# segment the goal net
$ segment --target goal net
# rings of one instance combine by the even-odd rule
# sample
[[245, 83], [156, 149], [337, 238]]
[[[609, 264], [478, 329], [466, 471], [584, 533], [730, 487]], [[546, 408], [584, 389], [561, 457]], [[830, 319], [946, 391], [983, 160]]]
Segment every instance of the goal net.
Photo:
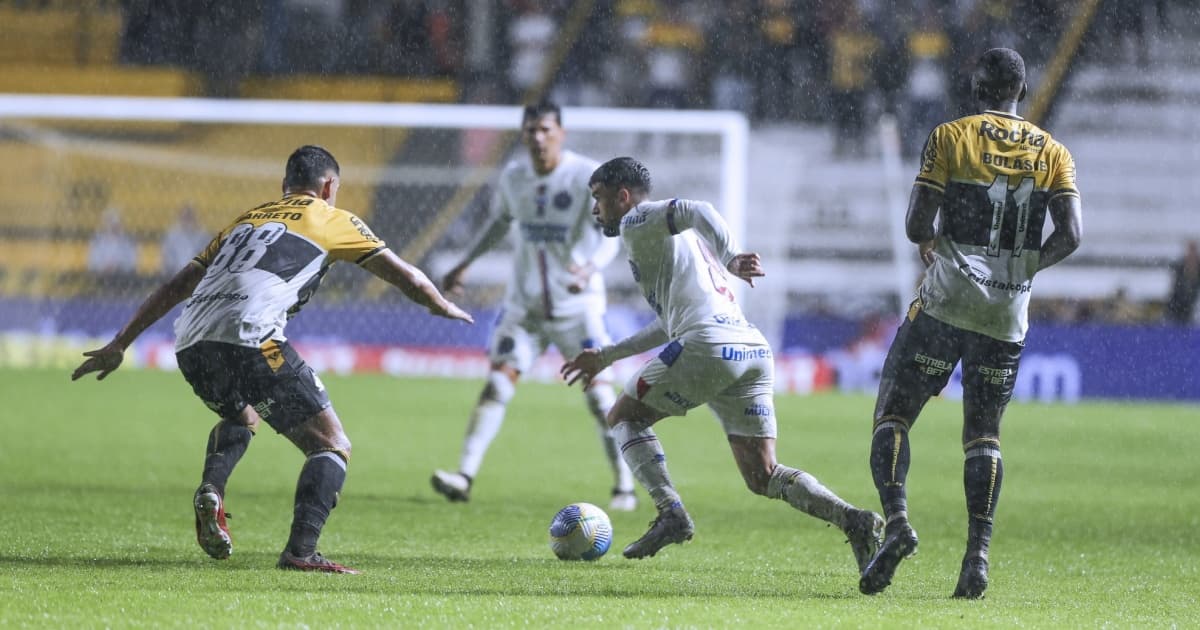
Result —
[[[487, 106], [4, 95], [0, 97], [0, 158], [6, 166], [7, 194], [0, 198], [0, 364], [70, 366], [82, 349], [107, 341], [152, 289], [189, 261], [213, 234], [246, 209], [278, 197], [285, 158], [300, 144], [319, 144], [331, 150], [343, 168], [338, 205], [359, 214], [392, 249], [436, 280], [456, 262], [481, 228], [495, 175], [506, 161], [524, 150], [517, 142], [521, 108]], [[351, 265], [335, 265], [315, 297], [289, 325], [288, 335], [317, 369], [474, 377], [486, 370], [485, 346], [510, 269], [508, 243], [475, 263], [468, 273], [468, 295], [460, 301], [480, 322], [473, 328], [430, 316], [389, 286]], [[712, 200], [739, 236], [744, 235], [747, 123], [740, 113], [569, 108], [562, 113], [568, 148], [602, 161], [618, 155], [637, 155], [654, 173], [656, 195]], [[610, 289], [609, 324], [614, 336], [626, 334], [650, 315], [620, 260], [605, 270]], [[173, 312], [142, 336], [126, 360], [135, 365], [173, 367]], [[550, 357], [534, 370], [544, 378], [556, 372], [559, 363]]]

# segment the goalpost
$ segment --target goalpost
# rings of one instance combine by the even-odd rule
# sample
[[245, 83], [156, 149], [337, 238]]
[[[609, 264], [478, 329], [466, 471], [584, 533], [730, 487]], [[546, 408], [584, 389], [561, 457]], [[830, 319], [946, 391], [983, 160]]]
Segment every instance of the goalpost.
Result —
[[[512, 106], [24, 95], [0, 95], [0, 153], [15, 184], [0, 204], [0, 310], [0, 334], [108, 335], [146, 290], [163, 277], [161, 241], [187, 205], [205, 233], [212, 234], [240, 212], [277, 194], [285, 157], [299, 144], [322, 144], [342, 162], [344, 182], [338, 205], [360, 214], [401, 255], [437, 278], [473, 237], [485, 210], [487, 188], [501, 165], [522, 148], [515, 144], [522, 109]], [[749, 129], [744, 115], [732, 112], [565, 108], [566, 147], [599, 160], [630, 154], [645, 162], [655, 177], [655, 193], [663, 197], [682, 196], [713, 201], [739, 239], [745, 242]], [[424, 317], [394, 318], [406, 305], [367, 274], [338, 271], [335, 266], [318, 296], [288, 330], [297, 341], [328, 347], [333, 369], [389, 369], [397, 360], [377, 352], [362, 360], [363, 347], [450, 348], [481, 356], [487, 318], [467, 334]], [[610, 320], [618, 337], [647, 313], [640, 296], [633, 291], [626, 267], [618, 261], [605, 272], [610, 282]], [[503, 251], [476, 262], [468, 278], [478, 307], [494, 310], [509, 269]], [[95, 268], [93, 239], [117, 223], [138, 252], [132, 266], [109, 272]], [[153, 347], [135, 357], [146, 365], [169, 360], [161, 347]], [[440, 365], [432, 371], [454, 372], [462, 365], [431, 360]], [[169, 329], [160, 323], [148, 336], [168, 339]]]

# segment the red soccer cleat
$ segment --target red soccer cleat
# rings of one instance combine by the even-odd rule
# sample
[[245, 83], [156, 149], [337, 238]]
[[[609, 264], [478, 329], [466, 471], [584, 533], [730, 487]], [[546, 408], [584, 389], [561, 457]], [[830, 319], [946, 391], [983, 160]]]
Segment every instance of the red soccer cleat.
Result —
[[330, 561], [317, 552], [305, 557], [298, 557], [284, 549], [277, 564], [278, 568], [286, 570], [309, 571], [346, 574], [360, 574], [361, 571]]

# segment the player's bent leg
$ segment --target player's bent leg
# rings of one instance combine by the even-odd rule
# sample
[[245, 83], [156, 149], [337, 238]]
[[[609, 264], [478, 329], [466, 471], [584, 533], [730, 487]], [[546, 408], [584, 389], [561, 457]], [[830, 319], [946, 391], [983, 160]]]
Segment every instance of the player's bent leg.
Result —
[[750, 490], [770, 498], [783, 500], [794, 508], [839, 527], [845, 534], [860, 572], [879, 547], [879, 540], [883, 525], [883, 518], [868, 510], [861, 510], [851, 505], [824, 486], [813, 476], [803, 471], [779, 464], [775, 460], [774, 439], [730, 435], [728, 438], [740, 471]]
[[607, 422], [608, 413], [614, 404], [616, 397], [612, 387], [608, 382], [593, 381], [593, 383], [585, 393], [585, 397], [588, 408], [596, 422], [602, 444], [613, 474], [613, 486], [609, 509], [619, 511], [634, 511], [637, 506], [637, 499], [634, 493], [634, 482], [632, 474], [617, 446]]
[[469, 500], [471, 487], [489, 447], [503, 424], [507, 406], [515, 393], [515, 385], [521, 373], [512, 366], [493, 364], [486, 383], [469, 420], [462, 448], [458, 471], [435, 470], [430, 480], [432, 488], [451, 502], [465, 502]]
[[233, 546], [226, 519], [232, 516], [224, 510], [225, 486], [234, 468], [245, 452], [261, 419], [252, 407], [247, 405], [237, 416], [219, 421], [211, 431], [207, 445], [202, 481], [193, 496], [197, 542], [208, 555], [216, 559], [226, 559], [232, 554]]
[[345, 479], [347, 466], [351, 452], [351, 445], [333, 408], [327, 407], [302, 424], [286, 432], [286, 436], [308, 456], [297, 481], [291, 532], [287, 544], [279, 559], [277, 566], [282, 569], [344, 573], [359, 572], [326, 559], [317, 550], [318, 539], [329, 515], [336, 505]]
[[666, 545], [681, 543], [691, 539], [694, 533], [694, 525], [671, 481], [666, 464], [666, 456], [656, 435], [651, 426], [667, 415], [627, 395], [621, 395], [613, 406], [608, 417], [614, 439], [633, 475], [644, 487], [655, 504], [658, 514], [645, 534], [624, 549], [623, 555], [631, 559], [651, 557]]

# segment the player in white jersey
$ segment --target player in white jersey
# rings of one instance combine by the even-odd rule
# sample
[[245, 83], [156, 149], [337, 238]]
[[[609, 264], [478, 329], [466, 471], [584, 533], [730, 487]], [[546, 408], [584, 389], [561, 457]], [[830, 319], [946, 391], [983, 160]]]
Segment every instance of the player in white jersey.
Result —
[[740, 253], [722, 218], [709, 203], [685, 200], [649, 201], [650, 173], [635, 159], [623, 156], [602, 164], [590, 178], [595, 213], [607, 236], [620, 237], [627, 248], [633, 276], [658, 317], [644, 329], [615, 344], [584, 351], [563, 365], [562, 373], [570, 385], [580, 380], [587, 389], [590, 379], [617, 360], [666, 344], [630, 381], [607, 418], [631, 471], [652, 497], [659, 514], [646, 534], [623, 550], [627, 559], [652, 556], [665, 545], [690, 540], [695, 527], [668, 475], [665, 454], [651, 426], [665, 417], [685, 415], [690, 409], [706, 403], [723, 426], [738, 467], [748, 488], [754, 493], [786, 501], [795, 508], [839, 527], [847, 535], [860, 570], [877, 548], [883, 521], [877, 514], [851, 506], [805, 472], [777, 463], [775, 455], [776, 421], [773, 400], [773, 352], [761, 333], [746, 321], [729, 285], [729, 273], [753, 285], [753, 279], [764, 275], [757, 253]]
[[[430, 480], [435, 490], [452, 501], [468, 501], [472, 484], [481, 467], [485, 453], [500, 428], [520, 375], [528, 371], [534, 360], [552, 343], [565, 356], [571, 356], [583, 349], [607, 344], [609, 339], [603, 319], [606, 306], [605, 285], [600, 271], [615, 257], [620, 245], [604, 237], [591, 217], [588, 179], [598, 163], [563, 148], [564, 134], [559, 106], [545, 101], [523, 110], [522, 139], [530, 154], [513, 161], [501, 172], [493, 200], [491, 220], [460, 263], [445, 275], [444, 289], [461, 294], [464, 274], [471, 263], [506, 237], [515, 222], [517, 231], [515, 258], [500, 320], [489, 341], [490, 374], [469, 420], [457, 471], [436, 470]], [[605, 373], [585, 395], [587, 407], [595, 420], [614, 479], [609, 508], [627, 511], [637, 508], [632, 476], [616, 448], [604, 419], [616, 398]]]
[[73, 380], [94, 371], [101, 380], [121, 364], [125, 350], [139, 334], [178, 304], [187, 300], [175, 326], [178, 366], [198, 397], [222, 418], [210, 432], [201, 484], [193, 496], [197, 542], [212, 558], [227, 559], [234, 549], [226, 521], [225, 485], [262, 420], [289, 439], [307, 456], [297, 483], [291, 534], [276, 566], [282, 569], [344, 573], [358, 572], [321, 556], [316, 543], [344, 482], [352, 446], [319, 378], [290, 345], [283, 332], [288, 319], [310, 298], [330, 265], [337, 261], [353, 262], [390, 283], [435, 315], [471, 322], [472, 317], [444, 298], [422, 272], [397, 257], [357, 216], [334, 206], [341, 173], [335, 158], [323, 148], [307, 145], [296, 150], [287, 161], [282, 198], [245, 211], [185, 267], [148, 298], [106, 347], [84, 353], [88, 357], [72, 376]]

